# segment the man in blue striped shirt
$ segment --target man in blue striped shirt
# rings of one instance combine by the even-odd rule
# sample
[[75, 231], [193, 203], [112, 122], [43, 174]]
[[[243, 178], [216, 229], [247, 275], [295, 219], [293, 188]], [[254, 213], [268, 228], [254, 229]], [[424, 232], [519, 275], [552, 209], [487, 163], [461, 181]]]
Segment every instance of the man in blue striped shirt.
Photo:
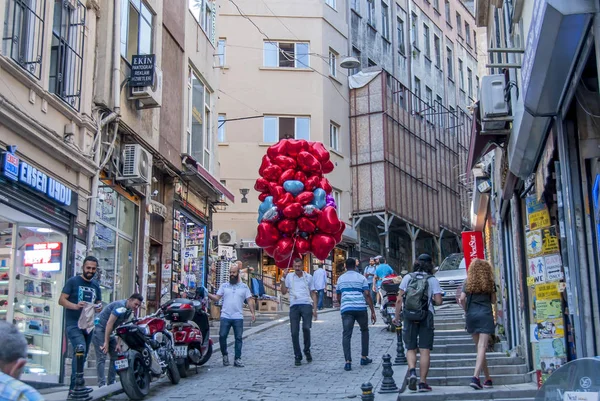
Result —
[[345, 365], [344, 370], [351, 371], [351, 340], [354, 324], [358, 321], [361, 332], [361, 359], [360, 364], [365, 365], [369, 364], [373, 361], [368, 357], [369, 345], [369, 337], [367, 303], [371, 311], [371, 320], [374, 325], [376, 321], [376, 317], [369, 285], [365, 277], [356, 271], [356, 260], [353, 258], [348, 258], [345, 263], [347, 272], [341, 275], [337, 281], [336, 291], [341, 297], [341, 313], [343, 325], [343, 347], [345, 359]]

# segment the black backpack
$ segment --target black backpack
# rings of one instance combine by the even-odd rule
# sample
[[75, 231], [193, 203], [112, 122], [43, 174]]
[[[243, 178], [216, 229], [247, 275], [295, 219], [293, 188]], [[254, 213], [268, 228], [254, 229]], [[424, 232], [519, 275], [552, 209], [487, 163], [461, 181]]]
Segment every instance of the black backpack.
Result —
[[422, 321], [427, 318], [429, 309], [429, 297], [428, 293], [429, 285], [428, 281], [432, 276], [423, 272], [417, 272], [415, 273], [411, 273], [411, 278], [404, 295], [404, 300], [403, 315], [406, 320], [413, 321]]

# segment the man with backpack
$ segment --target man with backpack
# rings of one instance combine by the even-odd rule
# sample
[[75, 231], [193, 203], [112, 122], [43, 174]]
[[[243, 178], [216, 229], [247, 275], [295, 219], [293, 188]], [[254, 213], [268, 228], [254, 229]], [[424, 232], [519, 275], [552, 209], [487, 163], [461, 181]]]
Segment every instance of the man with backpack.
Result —
[[[403, 316], [403, 339], [406, 346], [409, 371], [408, 387], [410, 391], [427, 392], [432, 390], [426, 381], [427, 376], [430, 365], [430, 352], [433, 348], [434, 332], [434, 305], [442, 305], [442, 290], [438, 280], [433, 275], [433, 265], [431, 256], [427, 254], [421, 254], [414, 265], [414, 272], [406, 275], [401, 282], [399, 294], [396, 304], [396, 316], [394, 324], [398, 324], [399, 316]], [[420, 381], [417, 388], [416, 364], [417, 355], [417, 347], [420, 354]]]

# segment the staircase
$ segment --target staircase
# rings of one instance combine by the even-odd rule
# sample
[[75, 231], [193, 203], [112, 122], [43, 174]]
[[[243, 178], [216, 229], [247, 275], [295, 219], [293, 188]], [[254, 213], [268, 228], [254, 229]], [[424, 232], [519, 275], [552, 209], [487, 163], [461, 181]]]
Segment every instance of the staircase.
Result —
[[[431, 354], [431, 363], [427, 381], [434, 389], [429, 393], [412, 393], [407, 389], [399, 395], [398, 400], [437, 401], [442, 400], [494, 400], [533, 401], [537, 391], [537, 387], [528, 373], [526, 361], [519, 357], [510, 357], [500, 351], [499, 344], [495, 344], [494, 351], [487, 353], [487, 360], [494, 385], [494, 389], [475, 390], [469, 387], [476, 361], [476, 347], [470, 335], [466, 333], [462, 309], [457, 304], [450, 304], [437, 309], [435, 317], [435, 334], [434, 347]], [[419, 364], [417, 360], [417, 376], [419, 376]], [[484, 380], [483, 371], [480, 378]]]

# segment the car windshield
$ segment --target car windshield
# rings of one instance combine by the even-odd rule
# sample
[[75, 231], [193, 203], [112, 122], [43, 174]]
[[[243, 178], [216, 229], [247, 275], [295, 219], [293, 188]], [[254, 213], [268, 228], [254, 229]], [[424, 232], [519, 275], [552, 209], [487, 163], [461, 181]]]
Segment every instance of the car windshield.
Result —
[[461, 268], [464, 268], [461, 263], [463, 256], [462, 254], [453, 254], [446, 258], [442, 263], [438, 271], [444, 271], [457, 270]]

